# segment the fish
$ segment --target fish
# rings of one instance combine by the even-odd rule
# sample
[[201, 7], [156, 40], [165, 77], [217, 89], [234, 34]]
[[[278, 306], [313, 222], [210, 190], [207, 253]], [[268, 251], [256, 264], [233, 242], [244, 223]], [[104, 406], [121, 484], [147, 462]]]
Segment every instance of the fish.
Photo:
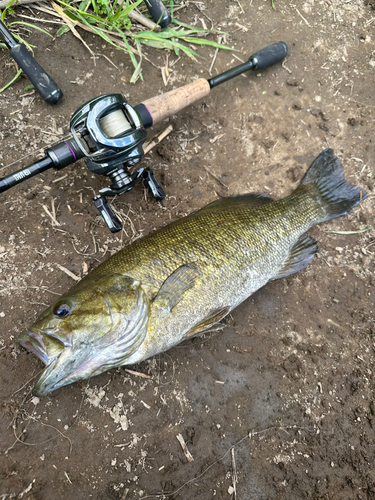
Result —
[[256, 291], [271, 281], [291, 275], [305, 268], [312, 260], [318, 249], [318, 243], [306, 232], [315, 225], [346, 214], [367, 196], [364, 190], [347, 182], [340, 161], [331, 149], [325, 149], [312, 163], [296, 189], [289, 196], [275, 201], [265, 194], [247, 194], [218, 199], [199, 210], [137, 240], [100, 264], [41, 314], [29, 330], [19, 336], [20, 344], [39, 358], [46, 365], [33, 389], [33, 395], [40, 397], [69, 384], [92, 377], [116, 367], [135, 364], [167, 350], [185, 340], [218, 327], [224, 317]]

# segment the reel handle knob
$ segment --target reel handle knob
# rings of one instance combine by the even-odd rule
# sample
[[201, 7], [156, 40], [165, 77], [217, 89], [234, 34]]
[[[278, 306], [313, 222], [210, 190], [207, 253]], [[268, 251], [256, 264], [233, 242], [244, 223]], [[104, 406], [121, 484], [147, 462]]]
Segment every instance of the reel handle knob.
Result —
[[122, 225], [120, 221], [115, 214], [109, 205], [107, 199], [102, 195], [98, 195], [94, 197], [94, 205], [99, 211], [111, 232], [116, 233], [122, 229]]
[[147, 183], [155, 199], [155, 200], [159, 201], [165, 198], [166, 195], [151, 169], [145, 169], [143, 172], [143, 177]]

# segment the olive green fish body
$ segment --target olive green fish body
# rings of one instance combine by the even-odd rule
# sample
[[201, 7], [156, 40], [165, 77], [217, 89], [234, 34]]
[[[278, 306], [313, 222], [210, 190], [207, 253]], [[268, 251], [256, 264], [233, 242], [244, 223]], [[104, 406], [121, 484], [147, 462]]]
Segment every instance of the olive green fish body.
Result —
[[367, 195], [345, 181], [340, 163], [331, 150], [326, 150], [315, 160], [297, 189], [285, 199], [273, 202], [265, 195], [245, 195], [218, 200], [198, 211], [157, 231], [125, 248], [100, 265], [63, 296], [41, 316], [28, 332], [20, 337], [21, 344], [39, 356], [47, 365], [34, 390], [35, 394], [42, 395], [74, 381], [92, 376], [115, 366], [135, 363], [166, 350], [187, 338], [217, 326], [218, 322], [235, 307], [268, 282], [294, 273], [305, 267], [312, 259], [317, 250], [317, 243], [305, 233], [314, 225], [346, 213]]

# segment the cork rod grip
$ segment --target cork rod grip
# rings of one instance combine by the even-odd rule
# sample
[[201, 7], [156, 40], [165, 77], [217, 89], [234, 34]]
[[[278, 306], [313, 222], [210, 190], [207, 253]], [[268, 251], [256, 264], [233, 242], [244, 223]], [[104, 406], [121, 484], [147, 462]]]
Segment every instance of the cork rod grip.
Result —
[[153, 126], [166, 118], [176, 113], [182, 109], [194, 103], [209, 94], [210, 90], [210, 86], [207, 80], [201, 78], [184, 86], [169, 92], [154, 97], [142, 102], [152, 116]]

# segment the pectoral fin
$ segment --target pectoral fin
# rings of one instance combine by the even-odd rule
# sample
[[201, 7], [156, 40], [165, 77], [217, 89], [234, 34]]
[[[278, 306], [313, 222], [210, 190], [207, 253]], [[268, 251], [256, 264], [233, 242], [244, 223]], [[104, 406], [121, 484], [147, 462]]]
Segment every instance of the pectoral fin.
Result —
[[170, 312], [181, 300], [186, 292], [195, 286], [201, 273], [199, 269], [195, 263], [191, 263], [180, 267], [176, 270], [166, 279], [155, 298], [154, 301], [155, 306], [160, 307]]
[[296, 273], [306, 267], [311, 261], [318, 250], [318, 246], [316, 241], [307, 234], [303, 234], [297, 241], [293, 247], [291, 248], [289, 256], [278, 273], [273, 279], [273, 280], [286, 277], [292, 274]]
[[185, 334], [186, 338], [189, 338], [206, 331], [218, 329], [222, 326], [217, 324], [228, 314], [231, 308], [228, 306], [216, 310], [212, 312], [207, 316], [200, 322], [193, 327]]

